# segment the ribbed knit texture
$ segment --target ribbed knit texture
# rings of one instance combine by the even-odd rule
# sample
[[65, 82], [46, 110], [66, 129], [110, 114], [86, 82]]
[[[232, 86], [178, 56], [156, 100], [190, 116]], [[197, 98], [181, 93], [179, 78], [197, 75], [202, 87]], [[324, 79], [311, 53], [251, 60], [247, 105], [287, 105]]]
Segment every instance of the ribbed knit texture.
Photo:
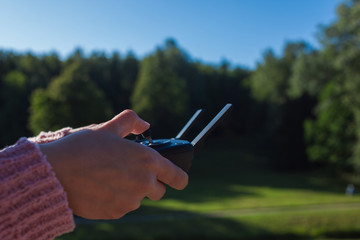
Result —
[[67, 127], [65, 128], [64, 128], [54, 132], [40, 132], [40, 134], [38, 136], [30, 138], [28, 138], [29, 141], [38, 143], [39, 144], [51, 142], [61, 138], [65, 136], [69, 135], [72, 128], [68, 127]]
[[[75, 226], [71, 209], [69, 208], [65, 192], [52, 169], [41, 152], [37, 144], [32, 142], [25, 138], [21, 138], [15, 145], [6, 148], [0, 152], [0, 240], [45, 240], [54, 239], [55, 237], [73, 230]], [[66, 134], [57, 133], [56, 136], [43, 134], [32, 141], [48, 142]]]

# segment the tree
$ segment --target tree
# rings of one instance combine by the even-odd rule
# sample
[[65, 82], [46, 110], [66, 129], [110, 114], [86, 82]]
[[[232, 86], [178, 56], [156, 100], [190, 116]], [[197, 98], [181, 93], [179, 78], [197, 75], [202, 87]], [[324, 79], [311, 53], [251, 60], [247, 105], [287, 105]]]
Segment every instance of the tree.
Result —
[[267, 50], [264, 55], [264, 59], [262, 64], [258, 64], [256, 70], [251, 74], [249, 82], [250, 88], [254, 97], [260, 101], [266, 101], [277, 104], [283, 104], [287, 99], [286, 91], [288, 87], [288, 83], [287, 80], [289, 76], [288, 71], [289, 66], [285, 65], [283, 61], [275, 56], [272, 50]]
[[339, 167], [343, 170], [352, 169], [353, 165], [351, 158], [356, 136], [356, 126], [353, 112], [345, 105], [341, 101], [341, 93], [334, 83], [329, 83], [322, 92], [320, 96], [320, 103], [317, 107], [317, 117], [313, 120], [308, 119], [304, 124], [306, 136], [305, 134], [308, 145], [307, 152], [310, 160], [316, 162], [329, 163], [335, 167]]
[[324, 60], [330, 64], [332, 71], [332, 75], [328, 77], [327, 83], [321, 92], [321, 100], [318, 105], [315, 120], [309, 120], [305, 123], [305, 127], [308, 144], [308, 149], [309, 157], [315, 161], [327, 161], [333, 164], [352, 168], [359, 172], [360, 168], [360, 102], [359, 98], [360, 84], [360, 51], [359, 47], [360, 39], [360, 30], [358, 26], [360, 19], [360, 2], [355, 0], [348, 0], [339, 5], [337, 9], [337, 20], [330, 25], [322, 28], [319, 33], [319, 37], [323, 47], [322, 55], [326, 57]]
[[4, 103], [0, 107], [0, 126], [2, 134], [0, 136], [0, 144], [2, 145], [14, 143], [19, 137], [28, 135], [27, 126], [27, 118], [28, 114], [27, 111], [28, 107], [27, 94], [27, 78], [22, 72], [18, 71], [10, 71], [4, 78], [2, 82], [2, 87], [0, 91], [0, 95]]
[[164, 49], [159, 48], [154, 54], [148, 56], [142, 60], [139, 74], [131, 100], [132, 107], [138, 114], [151, 123], [155, 133], [170, 134], [174, 134], [174, 131], [179, 129], [180, 124], [184, 120], [189, 108], [188, 104], [189, 96], [186, 90], [186, 80], [180, 77], [179, 71], [180, 71], [182, 62], [185, 61], [183, 53], [178, 49], [173, 41], [169, 40]]
[[[113, 82], [118, 82], [118, 90], [116, 94], [117, 98], [117, 104], [114, 108], [117, 112], [121, 111], [126, 108], [130, 108], [131, 105], [130, 100], [132, 92], [133, 92], [138, 75], [139, 69], [139, 61], [132, 52], [129, 52], [125, 58], [121, 63], [117, 60], [115, 54], [111, 59], [111, 77]], [[116, 66], [119, 69], [116, 72]]]
[[276, 57], [271, 50], [267, 51], [264, 55], [264, 59], [250, 76], [247, 83], [255, 99], [265, 104], [266, 115], [263, 120], [266, 144], [272, 153], [272, 161], [277, 166], [286, 169], [299, 169], [307, 166], [307, 160], [305, 152], [305, 147], [303, 131], [303, 121], [310, 116], [315, 103], [315, 101], [307, 95], [300, 93], [300, 91], [293, 93], [297, 86], [290, 79], [299, 79], [294, 76], [294, 66], [303, 56], [310, 53], [312, 49], [309, 45], [304, 42], [290, 42], [285, 46], [282, 57]]
[[80, 63], [76, 62], [67, 67], [61, 75], [53, 80], [47, 89], [39, 89], [34, 92], [31, 98], [31, 106], [30, 127], [35, 135], [42, 130], [55, 130], [66, 126], [77, 127], [89, 124], [102, 122], [109, 119], [112, 115], [112, 110], [109, 104], [106, 100], [104, 94], [94, 83], [90, 81], [86, 71]]
[[333, 66], [332, 62], [329, 60], [327, 55], [322, 52], [315, 50], [309, 53], [302, 53], [297, 59], [294, 63], [292, 69], [292, 74], [289, 83], [288, 95], [292, 99], [298, 98], [305, 95], [311, 96], [312, 98], [317, 99], [317, 97], [324, 88], [331, 80], [337, 73], [336, 69]]

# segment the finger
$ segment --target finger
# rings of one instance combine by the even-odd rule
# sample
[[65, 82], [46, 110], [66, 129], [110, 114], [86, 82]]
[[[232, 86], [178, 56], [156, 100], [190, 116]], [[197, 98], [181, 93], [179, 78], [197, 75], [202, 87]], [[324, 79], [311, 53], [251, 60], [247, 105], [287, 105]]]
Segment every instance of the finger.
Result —
[[100, 128], [103, 129], [113, 132], [119, 136], [124, 137], [130, 134], [130, 133], [135, 134], [139, 134], [143, 132], [149, 128], [150, 124], [143, 120], [132, 110], [127, 109], [123, 111], [119, 114], [109, 121], [103, 124]]
[[158, 174], [157, 176], [158, 180], [166, 184], [175, 189], [180, 190], [184, 189], [187, 185], [188, 183], [188, 174], [169, 160], [165, 158], [161, 157], [160, 158], [159, 169], [157, 170]]
[[166, 191], [166, 189], [165, 185], [157, 180], [155, 180], [154, 187], [153, 186], [153, 191], [148, 194], [147, 195], [148, 198], [153, 201], [157, 201], [161, 199], [164, 195]]

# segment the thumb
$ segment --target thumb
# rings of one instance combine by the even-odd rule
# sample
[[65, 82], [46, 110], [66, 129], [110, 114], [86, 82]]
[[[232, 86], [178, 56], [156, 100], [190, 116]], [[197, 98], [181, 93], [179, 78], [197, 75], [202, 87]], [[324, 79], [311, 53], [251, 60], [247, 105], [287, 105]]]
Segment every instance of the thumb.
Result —
[[106, 122], [99, 128], [110, 131], [121, 137], [124, 137], [130, 134], [130, 133], [135, 134], [139, 134], [143, 132], [149, 128], [150, 124], [140, 118], [135, 112], [135, 111], [127, 109], [123, 111], [112, 119], [107, 122]]

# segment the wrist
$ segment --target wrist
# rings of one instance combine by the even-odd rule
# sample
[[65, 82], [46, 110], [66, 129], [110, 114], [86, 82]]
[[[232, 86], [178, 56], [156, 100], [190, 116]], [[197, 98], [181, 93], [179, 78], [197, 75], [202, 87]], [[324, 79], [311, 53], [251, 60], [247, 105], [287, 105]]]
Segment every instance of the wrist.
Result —
[[56, 154], [54, 146], [52, 146], [56, 143], [43, 143], [45, 144], [40, 144], [38, 145], [40, 150], [45, 157], [45, 158], [52, 168], [57, 178], [63, 186], [62, 178], [62, 174], [61, 174], [59, 162], [62, 162], [57, 160], [57, 154]]

